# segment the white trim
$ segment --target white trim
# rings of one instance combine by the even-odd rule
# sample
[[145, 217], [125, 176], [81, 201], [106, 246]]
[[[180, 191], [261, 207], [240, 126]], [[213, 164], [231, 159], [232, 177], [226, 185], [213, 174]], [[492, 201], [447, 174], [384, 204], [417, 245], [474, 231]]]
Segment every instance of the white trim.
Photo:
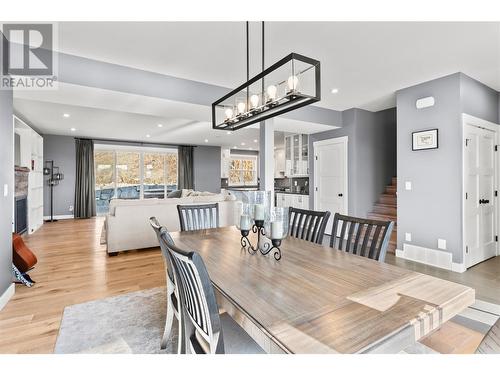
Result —
[[499, 317], [498, 315], [487, 312], [477, 309], [469, 307], [459, 313], [459, 317], [460, 316], [473, 320], [474, 320], [487, 325], [491, 327], [495, 324]]
[[14, 296], [15, 292], [15, 285], [16, 284], [12, 283], [10, 285], [4, 292], [0, 297], [0, 311], [4, 308], [10, 299]]
[[[53, 218], [57, 220], [74, 219], [74, 215], [54, 215]], [[44, 220], [50, 220], [50, 216], [44, 216]]]
[[396, 256], [401, 258], [436, 267], [456, 272], [464, 272], [466, 267], [461, 263], [456, 263], [452, 261], [452, 253], [440, 250], [403, 243], [403, 250], [396, 249]]
[[476, 309], [477, 310], [500, 316], [500, 305], [476, 299], [475, 303], [469, 307]]
[[[481, 128], [489, 130], [495, 133], [495, 144], [498, 144], [498, 131], [500, 125], [474, 116], [462, 112], [462, 144], [461, 148], [462, 168], [462, 196], [461, 203], [462, 225], [462, 246], [463, 262], [462, 266], [464, 269], [463, 273], [468, 268], [465, 266], [467, 263], [466, 259], [467, 255], [466, 253], [465, 232], [466, 234], [465, 225], [465, 155], [465, 128], [467, 125]], [[500, 217], [500, 206], [497, 199], [494, 200], [495, 220], [495, 226], [497, 229], [497, 235], [500, 235], [499, 221]], [[499, 172], [500, 163], [496, 154], [494, 170], [495, 171], [494, 182], [494, 189], [498, 190], [500, 170]], [[496, 247], [496, 255], [500, 256], [500, 250], [497, 242]]]
[[348, 182], [349, 178], [348, 159], [348, 136], [343, 136], [341, 137], [331, 138], [329, 139], [318, 141], [313, 142], [313, 158], [314, 177], [313, 186], [314, 206], [314, 210], [317, 210], [318, 200], [318, 194], [317, 190], [319, 173], [318, 175], [317, 170], [316, 147], [321, 146], [339, 143], [343, 143], [345, 152], [344, 159], [345, 176], [344, 181], [344, 207], [346, 212], [342, 213], [347, 215], [349, 213], [348, 206], [349, 187]]

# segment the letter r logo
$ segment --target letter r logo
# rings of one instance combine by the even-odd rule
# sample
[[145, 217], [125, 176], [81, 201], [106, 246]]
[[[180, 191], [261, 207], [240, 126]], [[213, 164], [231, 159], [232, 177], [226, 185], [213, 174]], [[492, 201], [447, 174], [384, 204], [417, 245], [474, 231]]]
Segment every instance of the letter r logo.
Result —
[[3, 56], [3, 75], [17, 75], [21, 76], [32, 75], [41, 76], [53, 74], [53, 28], [52, 24], [3, 24], [3, 31], [4, 37], [2, 42]]

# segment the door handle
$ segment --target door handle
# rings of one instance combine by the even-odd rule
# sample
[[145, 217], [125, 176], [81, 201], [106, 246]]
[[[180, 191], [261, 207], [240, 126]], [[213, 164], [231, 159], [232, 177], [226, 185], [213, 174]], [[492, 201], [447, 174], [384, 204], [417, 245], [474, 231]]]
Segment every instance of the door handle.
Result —
[[338, 194], [339, 197], [343, 197], [343, 194], [341, 193]]
[[487, 204], [491, 201], [484, 199], [480, 199], [479, 202], [479, 204]]

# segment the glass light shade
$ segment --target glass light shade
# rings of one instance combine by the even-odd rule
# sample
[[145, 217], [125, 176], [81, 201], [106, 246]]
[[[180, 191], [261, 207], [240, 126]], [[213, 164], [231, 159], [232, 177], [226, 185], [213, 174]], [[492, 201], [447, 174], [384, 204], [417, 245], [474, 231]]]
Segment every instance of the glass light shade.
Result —
[[266, 90], [268, 101], [272, 101], [276, 100], [277, 94], [277, 87], [274, 85], [269, 85]]
[[232, 118], [234, 113], [233, 114], [233, 109], [231, 108], [227, 108], [225, 111], [225, 119], [228, 120]]
[[296, 91], [298, 86], [299, 80], [297, 76], [295, 75], [293, 75], [289, 77], [287, 81], [287, 86], [289, 91]]
[[250, 100], [251, 106], [252, 109], [257, 108], [259, 104], [259, 100], [260, 100], [258, 95], [254, 94], [250, 96]]
[[240, 102], [237, 104], [237, 108], [238, 114], [242, 114], [245, 113], [246, 108], [246, 104], [244, 102]]
[[289, 224], [289, 212], [288, 208], [282, 207], [273, 207], [270, 211], [270, 215], [266, 221], [265, 226], [266, 237], [272, 240], [282, 240], [286, 238], [288, 234]]

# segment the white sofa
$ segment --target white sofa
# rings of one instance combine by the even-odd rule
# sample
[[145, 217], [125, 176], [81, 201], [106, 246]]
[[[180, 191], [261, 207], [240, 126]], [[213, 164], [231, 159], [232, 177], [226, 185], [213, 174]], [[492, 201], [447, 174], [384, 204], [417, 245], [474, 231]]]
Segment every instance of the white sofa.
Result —
[[121, 200], [117, 199], [110, 202], [110, 208], [104, 224], [104, 235], [108, 254], [135, 249], [139, 249], [158, 246], [158, 240], [149, 223], [149, 218], [154, 216], [171, 232], [180, 230], [180, 225], [177, 208], [178, 204], [205, 204], [217, 202], [219, 206], [219, 223], [220, 227], [234, 225], [234, 216], [236, 201], [234, 196], [225, 194], [217, 194], [209, 196], [191, 196], [180, 198], [134, 200]]

